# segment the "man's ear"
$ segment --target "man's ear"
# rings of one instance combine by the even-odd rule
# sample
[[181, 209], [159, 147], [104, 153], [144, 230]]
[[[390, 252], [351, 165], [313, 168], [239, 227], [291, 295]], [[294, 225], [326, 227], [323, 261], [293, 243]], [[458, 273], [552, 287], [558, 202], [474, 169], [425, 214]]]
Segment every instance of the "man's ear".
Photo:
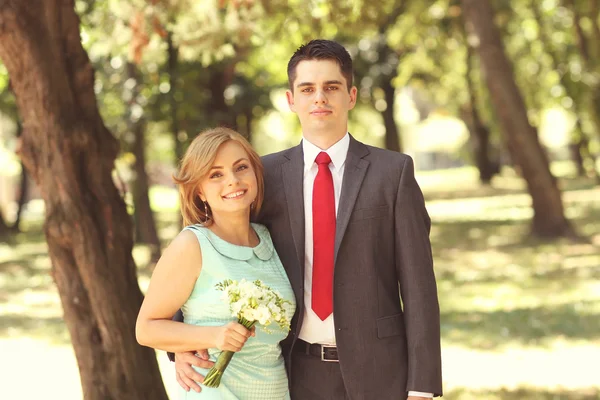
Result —
[[293, 94], [290, 90], [287, 90], [286, 92], [286, 96], [288, 104], [289, 107], [292, 112], [295, 112], [295, 108]]
[[356, 104], [358, 93], [358, 91], [356, 87], [354, 86], [350, 89], [349, 93], [350, 97], [349, 109], [353, 109]]

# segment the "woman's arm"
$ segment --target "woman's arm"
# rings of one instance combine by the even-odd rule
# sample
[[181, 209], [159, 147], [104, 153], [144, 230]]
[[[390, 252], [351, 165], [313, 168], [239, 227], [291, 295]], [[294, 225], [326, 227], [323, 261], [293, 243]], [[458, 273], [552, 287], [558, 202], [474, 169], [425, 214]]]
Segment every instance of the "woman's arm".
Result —
[[167, 248], [157, 264], [151, 278], [147, 293], [141, 307], [136, 324], [136, 336], [139, 344], [150, 347], [173, 352], [194, 351], [198, 349], [212, 348], [216, 347], [222, 350], [239, 351], [249, 336], [251, 332], [235, 321], [219, 327], [207, 327], [195, 326], [172, 321], [171, 317], [180, 309], [191, 293], [202, 268], [202, 257], [198, 241], [193, 232], [185, 230], [179, 234]]

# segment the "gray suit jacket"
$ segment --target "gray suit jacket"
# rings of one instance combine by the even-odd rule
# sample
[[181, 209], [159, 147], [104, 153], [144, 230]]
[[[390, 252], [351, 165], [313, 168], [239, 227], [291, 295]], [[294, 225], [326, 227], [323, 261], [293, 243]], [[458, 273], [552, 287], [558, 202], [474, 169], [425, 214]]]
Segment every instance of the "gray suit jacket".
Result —
[[[335, 247], [334, 300], [335, 330], [341, 369], [347, 392], [351, 399], [399, 399], [410, 390], [442, 394], [439, 309], [429, 236], [430, 220], [424, 205], [423, 195], [415, 180], [413, 162], [409, 156], [365, 145], [351, 137], [346, 163], [337, 217]], [[303, 160], [302, 145], [263, 157], [265, 172], [265, 200], [258, 220], [269, 228], [275, 247], [291, 281], [298, 305], [289, 337], [282, 344], [291, 380], [294, 374], [289, 370], [293, 347], [302, 324], [304, 308], [304, 251]]]

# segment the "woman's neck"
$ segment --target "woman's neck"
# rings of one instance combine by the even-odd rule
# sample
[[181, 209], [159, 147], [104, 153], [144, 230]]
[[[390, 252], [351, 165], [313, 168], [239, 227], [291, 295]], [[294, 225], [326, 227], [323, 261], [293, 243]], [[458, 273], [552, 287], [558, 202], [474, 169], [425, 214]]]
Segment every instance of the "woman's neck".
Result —
[[214, 222], [209, 228], [210, 230], [222, 239], [237, 246], [255, 247], [259, 242], [258, 236], [254, 231], [250, 224], [248, 215], [245, 216], [231, 217], [215, 216]]

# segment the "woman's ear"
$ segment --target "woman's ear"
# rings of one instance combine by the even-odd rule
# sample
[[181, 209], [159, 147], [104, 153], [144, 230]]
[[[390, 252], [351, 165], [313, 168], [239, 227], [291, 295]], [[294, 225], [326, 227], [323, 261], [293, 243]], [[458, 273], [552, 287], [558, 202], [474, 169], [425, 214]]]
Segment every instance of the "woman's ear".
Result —
[[206, 197], [201, 193], [203, 192], [198, 192], [198, 195], [199, 197], [203, 202], [206, 201]]

